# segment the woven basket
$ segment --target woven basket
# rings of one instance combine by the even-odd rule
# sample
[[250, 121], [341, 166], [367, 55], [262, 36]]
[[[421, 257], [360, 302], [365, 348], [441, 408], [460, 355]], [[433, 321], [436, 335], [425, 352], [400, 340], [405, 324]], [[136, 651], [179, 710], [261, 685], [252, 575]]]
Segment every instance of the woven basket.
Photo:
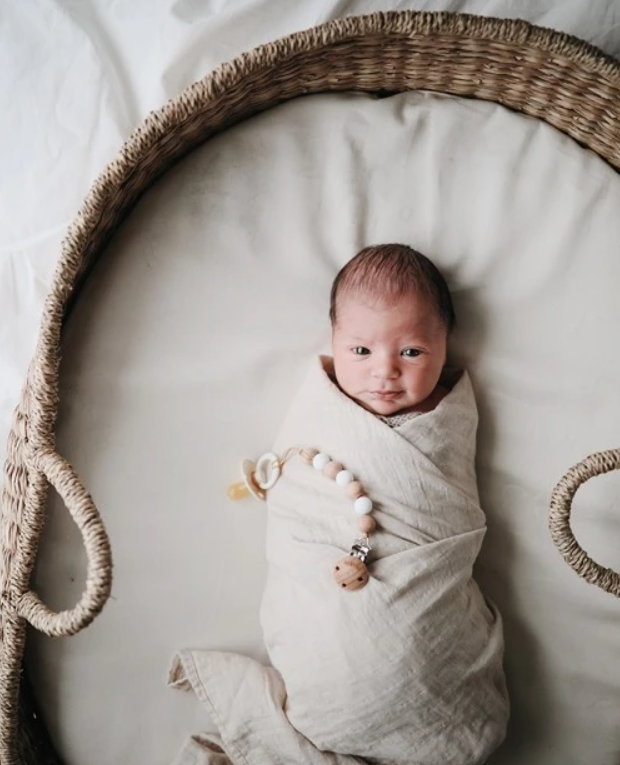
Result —
[[[491, 19], [458, 14], [401, 12], [346, 18], [267, 44], [226, 64], [147, 117], [96, 181], [67, 233], [45, 306], [37, 347], [9, 437], [2, 505], [2, 552], [0, 576], [0, 764], [57, 762], [22, 678], [22, 664], [27, 624], [51, 636], [73, 635], [88, 625], [102, 609], [110, 593], [112, 569], [110, 545], [98, 511], [69, 464], [56, 453], [54, 431], [57, 410], [59, 355], [63, 322], [88, 273], [112, 235], [142, 195], [172, 164], [212, 135], [260, 111], [297, 96], [330, 91], [398, 92], [421, 89], [492, 101], [547, 122], [599, 155], [615, 169], [620, 170], [620, 65], [599, 50], [575, 38], [517, 21]], [[43, 522], [49, 483], [58, 491], [82, 534], [88, 557], [87, 583], [82, 598], [73, 609], [54, 614], [29, 587]], [[575, 541], [570, 528], [571, 501], [579, 486], [593, 476], [620, 468], [620, 449], [592, 455], [569, 471], [556, 488], [551, 499], [550, 528], [555, 543], [570, 565], [583, 577], [619, 597], [620, 576], [596, 564]]]

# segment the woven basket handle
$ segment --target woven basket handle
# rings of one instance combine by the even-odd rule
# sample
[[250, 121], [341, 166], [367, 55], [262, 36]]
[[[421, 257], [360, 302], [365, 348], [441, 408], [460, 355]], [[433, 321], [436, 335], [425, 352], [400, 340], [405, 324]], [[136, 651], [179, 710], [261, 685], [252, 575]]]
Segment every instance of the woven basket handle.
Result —
[[620, 469], [620, 448], [593, 454], [571, 468], [558, 483], [553, 491], [550, 506], [549, 528], [554, 543], [569, 565], [585, 580], [620, 598], [620, 575], [612, 569], [604, 567], [593, 560], [578, 543], [569, 524], [573, 499], [579, 487], [591, 478]]
[[104, 526], [94, 502], [67, 461], [52, 450], [37, 450], [31, 463], [32, 468], [42, 473], [60, 495], [82, 535], [87, 555], [87, 577], [85, 589], [80, 600], [74, 608], [56, 613], [48, 608], [32, 590], [20, 596], [17, 605], [17, 612], [38, 630], [50, 636], [72, 636], [90, 624], [103, 608], [110, 594], [112, 581], [112, 563], [110, 543]]

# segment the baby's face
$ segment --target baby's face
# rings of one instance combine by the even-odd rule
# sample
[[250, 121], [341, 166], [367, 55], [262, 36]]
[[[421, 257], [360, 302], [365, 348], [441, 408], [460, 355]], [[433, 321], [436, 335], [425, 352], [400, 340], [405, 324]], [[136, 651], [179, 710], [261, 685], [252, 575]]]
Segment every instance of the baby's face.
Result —
[[338, 306], [337, 321], [332, 334], [332, 346], [335, 376], [340, 387], [346, 394], [366, 409], [377, 414], [390, 415], [422, 403], [431, 393], [438, 383], [446, 358], [447, 332], [438, 317], [432, 303], [425, 296], [413, 294], [390, 304], [379, 302], [369, 303], [358, 297], [345, 298]]

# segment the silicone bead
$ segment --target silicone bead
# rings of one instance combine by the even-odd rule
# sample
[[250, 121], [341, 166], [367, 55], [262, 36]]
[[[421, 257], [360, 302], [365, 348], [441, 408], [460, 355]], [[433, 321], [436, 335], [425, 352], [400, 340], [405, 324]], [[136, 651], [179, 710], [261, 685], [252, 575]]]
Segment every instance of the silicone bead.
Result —
[[343, 468], [342, 464], [334, 461], [330, 461], [323, 470], [323, 474], [327, 477], [333, 480], [337, 477], [336, 476]]
[[335, 480], [338, 485], [343, 487], [349, 484], [354, 481], [354, 477], [352, 473], [348, 470], [341, 470], [336, 476]]
[[346, 492], [347, 496], [353, 500], [364, 495], [364, 490], [361, 483], [358, 481], [353, 481], [346, 486]]
[[370, 515], [366, 514], [360, 516], [357, 521], [357, 526], [359, 530], [362, 534], [368, 535], [372, 534], [375, 530], [377, 525], [375, 520]]
[[357, 514], [361, 515], [365, 515], [371, 513], [373, 508], [372, 506], [372, 502], [368, 496], [362, 496], [355, 500], [354, 505], [354, 509]]
[[312, 460], [312, 464], [315, 469], [322, 471], [327, 465], [331, 460], [327, 454], [323, 453], [317, 453]]

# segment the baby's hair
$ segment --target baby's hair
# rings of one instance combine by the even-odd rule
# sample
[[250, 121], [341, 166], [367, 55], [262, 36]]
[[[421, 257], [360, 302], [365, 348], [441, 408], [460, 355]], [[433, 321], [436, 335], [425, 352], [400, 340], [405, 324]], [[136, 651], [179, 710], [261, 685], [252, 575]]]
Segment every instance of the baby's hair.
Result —
[[383, 244], [364, 248], [359, 252], [340, 270], [332, 284], [330, 302], [330, 319], [334, 327], [336, 323], [338, 303], [344, 296], [354, 293], [358, 293], [385, 298], [389, 300], [397, 300], [413, 292], [420, 292], [430, 298], [435, 304], [438, 316], [449, 334], [457, 323], [450, 292], [443, 276], [430, 259], [407, 245], [399, 244]]

